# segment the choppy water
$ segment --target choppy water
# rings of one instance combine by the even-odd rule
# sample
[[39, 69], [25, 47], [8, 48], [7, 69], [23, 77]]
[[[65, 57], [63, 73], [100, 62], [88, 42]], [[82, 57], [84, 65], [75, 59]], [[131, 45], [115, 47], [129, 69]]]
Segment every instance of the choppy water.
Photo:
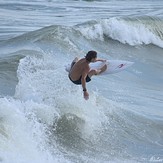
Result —
[[[99, 163], [110, 162], [163, 162], [163, 64], [163, 2], [159, 0], [152, 1], [148, 0], [141, 0], [136, 1], [132, 0], [119, 1], [115, 0], [109, 1], [104, 0], [98, 1], [68, 1], [64, 0], [60, 1], [54, 0], [48, 1], [42, 0], [36, 1], [17, 1], [12, 0], [6, 1], [2, 0], [0, 4], [0, 123], [0, 162], [9, 163], [30, 163], [79, 162]], [[90, 99], [86, 102], [82, 96], [82, 89], [69, 81], [64, 65], [71, 62], [75, 56], [82, 57], [90, 50], [97, 50], [99, 57], [107, 59], [117, 59], [133, 61], [135, 64], [124, 72], [106, 76], [94, 77], [91, 82], [87, 85], [90, 95]]]

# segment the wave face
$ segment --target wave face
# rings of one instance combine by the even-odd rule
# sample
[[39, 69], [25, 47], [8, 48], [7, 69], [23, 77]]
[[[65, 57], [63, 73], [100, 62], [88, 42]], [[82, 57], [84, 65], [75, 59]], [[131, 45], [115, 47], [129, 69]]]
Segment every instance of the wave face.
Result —
[[[163, 77], [162, 73], [163, 65], [163, 23], [161, 18], [149, 16], [143, 17], [139, 16], [124, 16], [99, 19], [94, 20], [91, 18], [71, 26], [61, 24], [49, 26], [11, 38], [7, 36], [1, 40], [0, 45], [1, 52], [0, 57], [0, 145], [0, 162], [7, 163], [37, 163], [35, 162], [43, 163], [62, 162], [66, 163], [79, 162], [87, 162], [96, 163], [111, 162], [115, 163], [128, 162], [148, 162], [161, 161], [163, 157], [163, 113], [162, 109], [163, 95]], [[89, 50], [97, 50], [99, 58], [112, 59], [127, 60], [135, 62], [133, 66], [126, 70], [117, 74], [93, 77], [91, 83], [87, 84], [87, 88], [91, 97], [87, 102], [82, 98], [82, 87], [72, 84], [69, 80], [64, 66], [71, 62], [76, 57], [84, 57]], [[90, 7], [94, 2], [98, 10], [100, 5], [101, 15], [107, 1], [73, 1], [73, 4], [77, 2], [83, 4], [82, 9], [79, 6], [73, 7], [63, 0], [58, 11], [66, 10], [65, 18], [68, 11], [72, 8], [82, 14], [84, 9], [88, 12], [92, 8], [87, 8], [86, 3]], [[34, 13], [33, 6], [37, 3], [34, 1], [27, 9]], [[14, 4], [17, 9], [22, 9], [26, 2], [23, 6], [18, 3]], [[50, 16], [50, 6], [48, 2], [47, 8]], [[38, 11], [45, 10], [41, 4]], [[5, 9], [9, 9], [7, 5], [1, 5]], [[159, 15], [162, 8], [156, 12]]]

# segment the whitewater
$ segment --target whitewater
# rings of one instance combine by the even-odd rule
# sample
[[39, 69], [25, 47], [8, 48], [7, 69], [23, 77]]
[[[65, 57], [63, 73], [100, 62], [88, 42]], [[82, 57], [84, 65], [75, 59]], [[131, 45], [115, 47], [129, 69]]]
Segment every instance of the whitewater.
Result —
[[[163, 2], [160, 0], [151, 1], [153, 0], [85, 0], [26, 0], [22, 1], [14, 0], [1, 0], [0, 3], [0, 162], [5, 163], [89, 163], [136, 163], [163, 162], [163, 44]], [[89, 101], [84, 100], [81, 86], [74, 85], [69, 79], [64, 67], [76, 57], [82, 58], [89, 50], [97, 50], [98, 57], [110, 60], [127, 60], [135, 63], [131, 67], [126, 70], [116, 74], [93, 77], [91, 82], [86, 85], [90, 96]]]

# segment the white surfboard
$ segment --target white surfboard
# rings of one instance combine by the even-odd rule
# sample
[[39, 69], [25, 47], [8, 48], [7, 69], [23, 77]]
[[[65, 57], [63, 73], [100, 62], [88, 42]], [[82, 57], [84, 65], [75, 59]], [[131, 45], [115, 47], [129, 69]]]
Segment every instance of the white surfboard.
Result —
[[[107, 65], [107, 69], [102, 73], [99, 75], [103, 75], [117, 73], [133, 65], [134, 62], [127, 61], [123, 60], [108, 60], [105, 62], [98, 61], [96, 62], [88, 64], [90, 65], [90, 69], [99, 69], [105, 65], [105, 64]], [[65, 66], [65, 70], [68, 72], [69, 72], [71, 68], [71, 64], [69, 64]]]

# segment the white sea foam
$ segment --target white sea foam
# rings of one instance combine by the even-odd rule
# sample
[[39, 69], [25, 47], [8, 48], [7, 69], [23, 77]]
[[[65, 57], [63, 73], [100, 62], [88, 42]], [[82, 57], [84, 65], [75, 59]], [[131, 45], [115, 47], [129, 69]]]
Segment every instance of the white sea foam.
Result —
[[2, 161], [2, 162], [6, 163], [10, 163], [12, 159], [12, 163], [24, 162], [22, 163], [33, 162], [31, 163], [38, 162], [47, 162], [51, 163], [52, 161], [56, 161], [60, 159], [62, 159], [58, 156], [55, 160], [51, 154], [47, 149], [48, 149], [48, 144], [47, 146], [46, 141], [47, 139], [45, 134], [46, 128], [43, 124], [39, 123], [35, 113], [32, 111], [39, 108], [40, 110], [45, 109], [45, 106], [30, 101], [26, 102], [19, 101], [12, 98], [1, 98], [0, 100], [1, 104], [0, 109], [0, 115], [1, 119], [0, 126], [1, 130], [0, 135], [0, 146], [1, 144], [0, 153]]

